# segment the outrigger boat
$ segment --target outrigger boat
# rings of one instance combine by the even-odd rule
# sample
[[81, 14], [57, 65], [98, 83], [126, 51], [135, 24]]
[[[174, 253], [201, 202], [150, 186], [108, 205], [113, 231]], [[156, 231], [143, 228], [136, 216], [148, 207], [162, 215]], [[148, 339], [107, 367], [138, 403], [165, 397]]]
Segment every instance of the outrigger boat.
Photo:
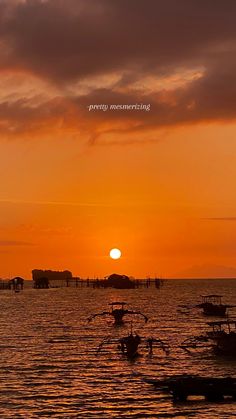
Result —
[[[199, 308], [203, 309], [203, 314], [207, 316], [212, 316], [223, 317], [228, 315], [228, 309], [236, 306], [232, 305], [222, 304], [222, 296], [217, 294], [211, 294], [209, 295], [203, 295], [201, 296], [202, 300], [200, 304], [190, 305], [184, 305], [178, 306], [181, 308], [180, 312], [184, 314], [188, 314], [189, 310], [197, 308]], [[181, 310], [184, 309], [185, 311]]]
[[208, 316], [225, 316], [227, 313], [227, 309], [233, 307], [233, 306], [222, 304], [222, 297], [221, 295], [217, 295], [211, 294], [213, 295], [203, 295], [202, 297], [202, 301], [199, 305], [195, 306], [203, 309], [203, 314], [207, 315]]
[[131, 333], [128, 335], [124, 337], [119, 340], [119, 345], [118, 347], [124, 355], [125, 353], [128, 358], [133, 358], [137, 356], [138, 354], [138, 348], [141, 342], [141, 338], [137, 333], [133, 334], [131, 329]]
[[[132, 330], [132, 326], [130, 334], [124, 337], [119, 340], [119, 345], [118, 347], [121, 351], [124, 354], [129, 358], [133, 358], [137, 356], [138, 354], [138, 348], [141, 342], [141, 338], [137, 333], [133, 334]], [[169, 355], [169, 347], [162, 341], [158, 338], [155, 338], [152, 337], [145, 339], [146, 346], [149, 350], [149, 352], [150, 356], [153, 352], [153, 344], [156, 343], [163, 351], [167, 355]]]
[[144, 318], [146, 323], [148, 321], [148, 317], [139, 311], [135, 311], [126, 309], [123, 307], [127, 304], [124, 302], [113, 302], [108, 305], [112, 306], [110, 311], [106, 311], [96, 314], [95, 314], [88, 318], [89, 322], [93, 320], [95, 317], [100, 316], [106, 316], [108, 315], [113, 317], [114, 319], [114, 323], [115, 325], [119, 325], [123, 324], [123, 317], [126, 315], [140, 315]]
[[236, 320], [227, 320], [223, 321], [207, 322], [212, 329], [211, 331], [206, 332], [206, 335], [196, 336], [191, 337], [187, 339], [181, 344], [181, 348], [185, 350], [190, 353], [195, 350], [210, 349], [217, 355], [230, 356], [236, 357]]
[[213, 348], [214, 352], [218, 355], [223, 355], [236, 356], [236, 320], [226, 320], [228, 321], [209, 322], [208, 325], [212, 327], [212, 331], [207, 333], [209, 339], [213, 340]]
[[156, 343], [159, 348], [161, 348], [166, 355], [169, 355], [169, 347], [163, 342], [159, 339], [151, 338], [146, 339], [142, 337], [135, 332], [133, 332], [131, 326], [131, 330], [129, 334], [117, 340], [112, 338], [111, 336], [105, 338], [99, 345], [97, 350], [97, 354], [100, 352], [105, 344], [111, 344], [111, 343], [115, 344], [119, 343], [117, 347], [119, 351], [129, 359], [131, 360], [135, 358], [139, 355], [139, 348], [141, 343], [144, 342], [146, 347], [149, 348], [149, 354], [151, 355], [153, 352], [153, 344]]

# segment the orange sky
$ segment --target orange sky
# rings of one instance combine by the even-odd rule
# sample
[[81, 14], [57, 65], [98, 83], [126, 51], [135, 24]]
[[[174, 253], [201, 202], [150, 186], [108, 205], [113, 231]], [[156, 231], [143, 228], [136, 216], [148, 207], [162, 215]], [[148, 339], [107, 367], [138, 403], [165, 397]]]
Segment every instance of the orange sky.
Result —
[[[123, 1], [95, 1], [96, 7], [88, 8], [90, 1], [16, 1], [0, 2], [2, 31], [0, 35], [0, 175], [2, 179], [0, 193], [0, 277], [19, 275], [30, 278], [32, 269], [36, 268], [61, 270], [68, 269], [78, 276], [102, 276], [115, 272], [140, 277], [159, 275], [165, 277], [236, 276], [236, 199], [235, 190], [236, 168], [236, 109], [234, 91], [236, 85], [233, 52], [236, 45], [236, 32], [231, 16], [235, 3], [229, 1], [228, 8], [219, 2], [207, 0], [203, 3], [180, 1], [173, 18], [169, 2], [136, 0], [136, 9], [132, 0], [127, 7]], [[151, 111], [88, 111], [87, 105], [97, 103], [115, 104], [151, 103]], [[109, 251], [113, 246], [122, 250], [122, 258], [116, 262], [109, 259]], [[118, 16], [125, 16], [120, 28], [115, 27]], [[194, 24], [199, 31], [190, 40], [185, 34], [194, 32]], [[158, 18], [163, 23], [156, 26]], [[34, 26], [31, 15], [35, 16]], [[126, 32], [126, 42], [122, 40]]]

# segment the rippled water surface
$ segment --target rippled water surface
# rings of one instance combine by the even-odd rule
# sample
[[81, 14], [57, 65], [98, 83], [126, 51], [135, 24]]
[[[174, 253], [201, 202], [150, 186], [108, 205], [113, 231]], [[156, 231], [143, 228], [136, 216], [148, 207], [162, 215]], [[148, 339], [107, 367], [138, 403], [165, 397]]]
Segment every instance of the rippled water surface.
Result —
[[[178, 305], [198, 302], [200, 294], [209, 293], [218, 293], [223, 295], [226, 303], [236, 304], [236, 280], [186, 281], [174, 280], [165, 282], [160, 291], [152, 287], [148, 289], [126, 290], [79, 288], [36, 290], [29, 288], [18, 294], [7, 291], [0, 291], [1, 311], [0, 334], [0, 418], [7, 418], [106, 418], [223, 418], [236, 417], [236, 403], [229, 402], [216, 404], [199, 401], [190, 401], [184, 404], [174, 404], [168, 395], [158, 391], [146, 382], [146, 378], [161, 378], [167, 375], [187, 373], [209, 376], [236, 376], [236, 361], [213, 356], [208, 352], [200, 356], [191, 356], [183, 352], [178, 346], [188, 336], [204, 333], [207, 319], [195, 309], [188, 314], [178, 310]], [[109, 303], [117, 300], [126, 301], [131, 309], [142, 310], [150, 319], [146, 326], [138, 316], [134, 321], [134, 328], [143, 338], [151, 336], [160, 338], [169, 343], [171, 351], [169, 356], [165, 356], [159, 349], [154, 347], [154, 354], [150, 357], [144, 343], [139, 351], [143, 354], [132, 362], [123, 357], [117, 349], [117, 340], [128, 333], [131, 319], [127, 315], [124, 327], [114, 327], [110, 318], [100, 317], [89, 324], [86, 319], [93, 313], [107, 310]], [[105, 337], [107, 340], [99, 353], [96, 350]]]

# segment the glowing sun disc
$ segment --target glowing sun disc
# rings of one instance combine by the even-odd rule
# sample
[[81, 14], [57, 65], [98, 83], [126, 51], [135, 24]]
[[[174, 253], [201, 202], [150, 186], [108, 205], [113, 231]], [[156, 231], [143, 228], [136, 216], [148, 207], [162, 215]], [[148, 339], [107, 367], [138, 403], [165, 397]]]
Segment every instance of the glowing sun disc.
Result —
[[114, 248], [110, 250], [110, 257], [113, 259], [119, 259], [121, 256], [121, 251], [119, 249], [115, 248]]

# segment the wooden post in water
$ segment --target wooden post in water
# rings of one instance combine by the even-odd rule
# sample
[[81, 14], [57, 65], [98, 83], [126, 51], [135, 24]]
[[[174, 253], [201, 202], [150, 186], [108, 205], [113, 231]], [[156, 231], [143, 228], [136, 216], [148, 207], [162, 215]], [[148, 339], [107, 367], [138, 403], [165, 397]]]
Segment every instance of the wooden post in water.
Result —
[[159, 278], [155, 278], [155, 286], [156, 288], [160, 288], [160, 279]]

